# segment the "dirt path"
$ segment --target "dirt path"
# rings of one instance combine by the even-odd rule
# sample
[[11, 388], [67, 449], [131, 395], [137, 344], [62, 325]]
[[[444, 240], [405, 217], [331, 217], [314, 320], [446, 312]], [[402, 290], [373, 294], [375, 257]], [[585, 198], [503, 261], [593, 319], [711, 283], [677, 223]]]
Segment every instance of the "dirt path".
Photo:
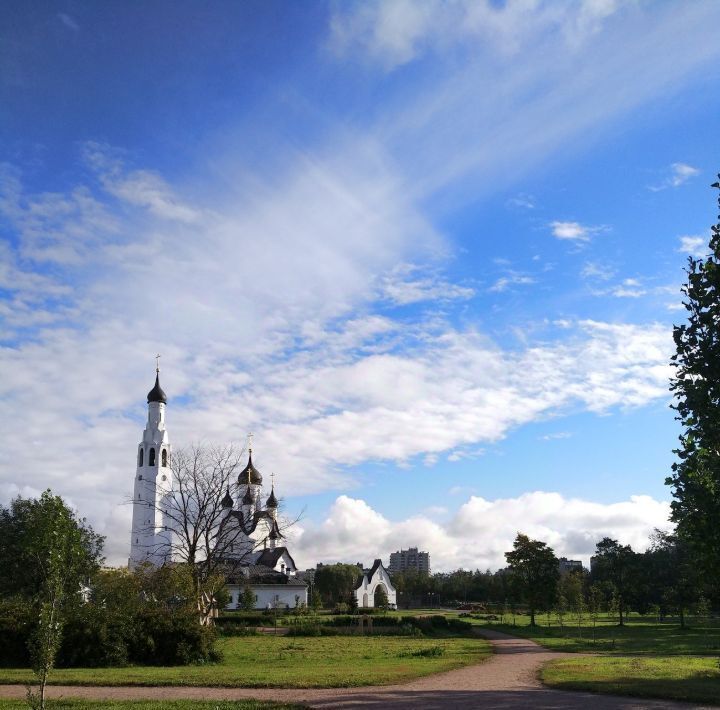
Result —
[[[262, 689], [163, 687], [100, 687], [54, 686], [49, 689], [51, 697], [110, 699], [187, 699], [226, 700], [249, 698], [304, 703], [314, 708], [371, 709], [390, 707], [400, 710], [448, 710], [478, 708], [493, 710], [518, 710], [522, 708], [537, 708], [543, 710], [564, 710], [591, 708], [595, 710], [686, 710], [696, 706], [668, 701], [654, 701], [553, 690], [543, 687], [537, 678], [540, 667], [547, 661], [572, 655], [549, 651], [530, 641], [483, 629], [480, 633], [492, 642], [496, 653], [492, 658], [480, 664], [429, 676], [399, 685], [344, 689]], [[0, 698], [22, 698], [26, 694], [24, 686], [0, 686]]]

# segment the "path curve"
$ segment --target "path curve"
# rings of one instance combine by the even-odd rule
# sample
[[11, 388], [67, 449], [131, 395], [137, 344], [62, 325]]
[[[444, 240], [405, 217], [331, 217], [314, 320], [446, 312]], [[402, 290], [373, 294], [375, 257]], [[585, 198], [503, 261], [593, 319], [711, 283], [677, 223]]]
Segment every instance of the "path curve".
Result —
[[[391, 707], [397, 710], [468, 710], [475, 708], [494, 710], [518, 710], [529, 708], [544, 710], [574, 710], [578, 708], [600, 710], [684, 710], [709, 707], [669, 701], [646, 700], [551, 689], [544, 687], [538, 679], [539, 668], [548, 661], [577, 655], [548, 651], [534, 642], [485, 629], [477, 632], [492, 642], [496, 654], [482, 663], [447, 672], [435, 674], [398, 685], [326, 689], [266, 689], [170, 687], [113, 687], [49, 686], [48, 691], [50, 697], [78, 698], [104, 700], [115, 699], [159, 699], [236, 700], [249, 698], [302, 703], [314, 708], [362, 709], [367, 710]], [[0, 686], [0, 698], [25, 698], [25, 687], [15, 685]]]

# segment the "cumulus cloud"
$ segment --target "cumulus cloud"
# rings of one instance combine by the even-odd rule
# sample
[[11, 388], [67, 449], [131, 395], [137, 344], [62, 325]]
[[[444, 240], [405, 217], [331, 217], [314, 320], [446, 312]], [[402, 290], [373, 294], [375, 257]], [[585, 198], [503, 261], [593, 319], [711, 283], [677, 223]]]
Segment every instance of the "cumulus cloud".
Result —
[[605, 504], [564, 496], [555, 492], [534, 491], [514, 498], [486, 499], [474, 494], [440, 523], [435, 515], [415, 515], [403, 520], [390, 520], [376, 511], [364, 501], [344, 495], [338, 497], [321, 524], [306, 524], [294, 532], [294, 543], [301, 566], [313, 566], [318, 562], [370, 562], [368, 555], [381, 556], [386, 563], [391, 552], [404, 547], [415, 546], [430, 552], [434, 571], [448, 571], [462, 567], [466, 569], [497, 569], [506, 566], [504, 553], [510, 549], [518, 531], [548, 543], [557, 555], [582, 560], [587, 566], [596, 543], [605, 536], [613, 537], [637, 550], [646, 550], [649, 536], [655, 528], [669, 529], [670, 504], [643, 495], [631, 496], [628, 500]]

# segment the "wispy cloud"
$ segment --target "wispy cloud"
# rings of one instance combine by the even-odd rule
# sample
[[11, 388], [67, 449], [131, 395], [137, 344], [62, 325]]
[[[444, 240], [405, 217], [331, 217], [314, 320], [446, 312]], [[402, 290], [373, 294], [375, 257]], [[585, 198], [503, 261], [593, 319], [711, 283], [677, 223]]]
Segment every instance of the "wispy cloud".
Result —
[[544, 435], [538, 438], [544, 441], [549, 441], [567, 439], [572, 437], [572, 432], [562, 431], [560, 432], [556, 432]]
[[670, 165], [669, 174], [660, 184], [648, 186], [648, 189], [654, 192], [665, 190], [665, 189], [679, 187], [700, 173], [699, 169], [684, 163], [677, 163]]
[[679, 237], [680, 244], [677, 250], [679, 252], [689, 254], [696, 257], [704, 257], [708, 252], [708, 238], [694, 235], [685, 235]]
[[525, 286], [535, 284], [537, 279], [528, 275], [512, 271], [507, 274], [497, 279], [493, 285], [488, 288], [488, 291], [492, 293], [501, 293], [510, 289], [514, 286]]
[[80, 32], [80, 27], [76, 20], [71, 16], [69, 14], [60, 12], [58, 13], [58, 17], [63, 25], [74, 32]]
[[405, 305], [428, 301], [434, 301], [438, 302], [471, 299], [475, 294], [475, 289], [457, 284], [451, 283], [444, 279], [435, 271], [421, 268], [416, 265], [402, 263], [381, 279], [381, 295], [399, 305]]

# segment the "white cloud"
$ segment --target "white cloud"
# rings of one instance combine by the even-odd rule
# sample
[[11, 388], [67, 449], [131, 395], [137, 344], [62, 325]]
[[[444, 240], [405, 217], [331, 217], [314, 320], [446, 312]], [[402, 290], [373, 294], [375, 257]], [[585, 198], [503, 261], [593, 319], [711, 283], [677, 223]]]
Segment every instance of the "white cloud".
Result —
[[646, 550], [649, 536], [655, 528], [669, 529], [669, 503], [641, 495], [620, 502], [605, 504], [563, 496], [559, 493], [535, 491], [513, 498], [490, 500], [474, 495], [453, 512], [447, 521], [440, 523], [433, 514], [416, 515], [404, 520], [392, 521], [381, 515], [362, 500], [343, 495], [337, 498], [324, 521], [318, 525], [304, 523], [294, 536], [294, 548], [300, 566], [313, 566], [318, 562], [371, 562], [368, 556], [381, 556], [386, 563], [390, 553], [398, 549], [413, 546], [430, 552], [432, 568], [436, 571], [448, 571], [462, 567], [466, 569], [497, 569], [506, 565], [504, 553], [512, 548], [512, 542], [518, 532], [546, 541], [559, 556], [582, 560], [587, 566], [596, 543], [605, 536], [613, 537], [637, 550]]
[[497, 279], [493, 285], [487, 289], [489, 292], [500, 293], [506, 291], [513, 286], [517, 286], [530, 285], [536, 282], [535, 278], [525, 274], [514, 272], [509, 272], [508, 274]]
[[542, 440], [547, 441], [567, 439], [572, 437], [572, 433], [564, 431], [556, 432], [544, 435], [538, 438]]
[[604, 281], [611, 279], [616, 273], [614, 269], [608, 265], [595, 262], [587, 262], [584, 265], [580, 273], [581, 277], [585, 279]]
[[510, 0], [501, 5], [487, 0], [456, 0], [450, 3], [439, 0], [429, 0], [419, 3], [408, 0], [370, 0], [359, 5], [337, 6], [331, 22], [331, 46], [338, 54], [362, 54], [392, 70], [418, 59], [427, 53], [450, 52], [457, 45], [490, 45], [500, 56], [513, 56], [542, 33], [558, 33], [560, 41], [576, 48], [588, 36], [598, 31], [604, 20], [616, 11], [618, 4], [612, 1], [585, 0], [571, 3], [540, 3], [533, 0]]
[[708, 251], [708, 239], [701, 236], [689, 235], [679, 236], [680, 245], [677, 251], [682, 253], [686, 253], [696, 257], [702, 257], [706, 255]]
[[401, 264], [395, 268], [381, 279], [380, 288], [382, 296], [399, 305], [405, 305], [427, 301], [438, 301], [465, 300], [471, 298], [475, 295], [475, 289], [448, 282], [432, 271], [424, 270], [414, 264]]
[[678, 187], [682, 185], [692, 178], [700, 174], [700, 170], [685, 163], [674, 163], [670, 166], [669, 175], [661, 183], [652, 186], [648, 186], [648, 189], [654, 192], [660, 191], [665, 189]]
[[623, 279], [623, 282], [610, 290], [611, 295], [620, 298], [638, 298], [646, 294], [648, 292], [641, 285], [638, 279], [631, 278]]
[[607, 228], [603, 226], [588, 226], [572, 221], [554, 221], [550, 223], [553, 235], [558, 239], [579, 242], [586, 242], [590, 241], [592, 235], [599, 232], [606, 231]]

